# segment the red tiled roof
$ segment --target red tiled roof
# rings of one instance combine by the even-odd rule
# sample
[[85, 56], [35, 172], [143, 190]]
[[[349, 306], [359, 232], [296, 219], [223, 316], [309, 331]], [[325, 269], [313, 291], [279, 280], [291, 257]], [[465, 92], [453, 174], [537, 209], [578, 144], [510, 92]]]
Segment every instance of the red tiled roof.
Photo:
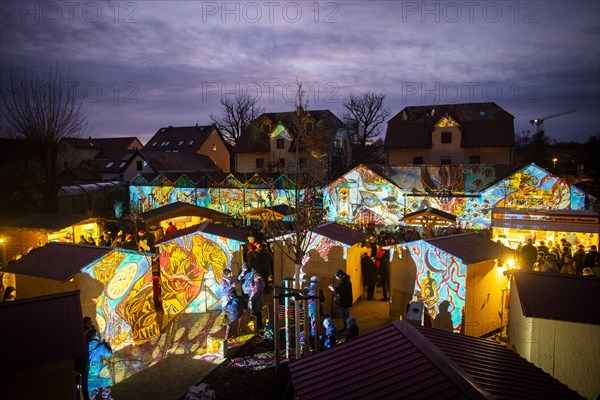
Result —
[[518, 292], [523, 314], [527, 317], [588, 324], [600, 325], [600, 313], [598, 309], [600, 302], [600, 278], [585, 276], [534, 272], [530, 271], [515, 271], [513, 277]]
[[195, 225], [182, 229], [176, 231], [164, 236], [162, 239], [158, 240], [155, 244], [159, 244], [168, 242], [177, 238], [197, 232], [201, 232], [217, 236], [219, 236], [243, 242], [247, 241], [247, 233], [239, 229], [229, 227], [223, 224], [208, 222], [208, 221], [201, 224]]
[[461, 147], [515, 146], [514, 117], [496, 104], [492, 102], [484, 103], [453, 104], [437, 105], [415, 106], [405, 108], [389, 120], [384, 143], [384, 149], [401, 148], [432, 148], [431, 134], [436, 123], [444, 116], [449, 116], [459, 123], [462, 134]]
[[368, 398], [389, 399], [447, 399], [451, 398], [486, 399], [502, 398], [509, 399], [558, 399], [581, 398], [578, 394], [516, 354], [494, 342], [426, 328], [416, 328], [403, 321], [397, 321], [385, 327], [329, 349], [291, 362], [289, 366], [296, 393], [301, 400], [318, 399], [364, 399]]
[[89, 245], [84, 245], [65, 243], [50, 242], [44, 246], [33, 250], [21, 258], [8, 264], [2, 271], [7, 272], [25, 275], [65, 282], [81, 272], [82, 269], [93, 262], [115, 250], [114, 248]]
[[196, 126], [173, 127], [172, 126], [160, 128], [144, 147], [144, 151], [171, 151], [175, 150], [180, 152], [195, 153], [208, 138], [213, 131], [218, 130], [214, 125]]
[[432, 238], [424, 241], [438, 248], [459, 258], [466, 264], [474, 264], [482, 261], [491, 260], [498, 258], [516, 258], [516, 252], [509, 248], [484, 237], [477, 233], [464, 233], [460, 234]]
[[211, 219], [214, 221], [224, 221], [228, 216], [215, 210], [178, 201], [161, 207], [144, 212], [140, 216], [147, 224], [152, 225], [164, 220], [181, 216], [197, 216]]
[[364, 240], [369, 236], [364, 233], [339, 224], [332, 222], [328, 222], [319, 225], [312, 230], [313, 232], [337, 241], [344, 244], [351, 246]]
[[2, 225], [6, 227], [10, 227], [28, 229], [36, 229], [54, 231], [62, 229], [86, 221], [91, 218], [84, 215], [72, 214], [46, 213], [34, 213], [15, 219]]
[[0, 351], [3, 361], [0, 365], [0, 375], [78, 357], [85, 355], [85, 342], [83, 336], [82, 314], [79, 291], [75, 291], [58, 294], [17, 300], [12, 302], [0, 303], [0, 320], [3, 326], [2, 339], [0, 343]]

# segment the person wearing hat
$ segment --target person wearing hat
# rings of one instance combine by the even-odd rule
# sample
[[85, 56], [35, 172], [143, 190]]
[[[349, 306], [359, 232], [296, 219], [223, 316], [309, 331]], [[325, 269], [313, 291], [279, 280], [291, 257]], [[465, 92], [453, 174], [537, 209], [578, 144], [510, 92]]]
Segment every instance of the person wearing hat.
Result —
[[124, 241], [123, 248], [126, 249], [138, 251], [138, 246], [135, 241], [132, 235], [130, 234], [126, 234], [125, 239], [125, 243]]
[[[323, 339], [323, 347], [327, 348], [327, 349], [332, 347], [336, 344], [337, 340], [337, 330], [331, 318], [325, 318], [323, 322], [323, 326], [325, 329], [325, 337], [321, 339]], [[346, 325], [346, 321], [345, 322]]]
[[569, 253], [565, 253], [563, 257], [563, 264], [560, 271], [561, 274], [574, 274], [576, 273], [575, 264], [573, 260], [573, 256]]
[[347, 330], [346, 341], [350, 340], [359, 336], [359, 328], [356, 322], [356, 318], [353, 316], [351, 316], [347, 318]]

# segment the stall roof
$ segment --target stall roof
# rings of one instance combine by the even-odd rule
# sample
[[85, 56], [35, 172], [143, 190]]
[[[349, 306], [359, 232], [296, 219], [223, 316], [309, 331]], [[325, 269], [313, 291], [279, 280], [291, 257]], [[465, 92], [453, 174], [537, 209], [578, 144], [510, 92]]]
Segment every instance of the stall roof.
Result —
[[439, 237], [424, 240], [429, 244], [438, 248], [459, 258], [466, 264], [473, 264], [488, 260], [500, 258], [514, 258], [518, 255], [514, 250], [488, 239], [477, 233], [463, 233], [459, 234]]
[[211, 209], [190, 204], [178, 201], [161, 207], [144, 212], [139, 216], [149, 225], [154, 225], [161, 221], [167, 220], [173, 218], [183, 216], [194, 216], [206, 218], [217, 221], [222, 221], [226, 219], [227, 215]]
[[493, 208], [491, 222], [493, 227], [505, 228], [542, 230], [564, 232], [600, 233], [600, 214], [589, 210], [517, 210], [505, 208]]
[[414, 327], [403, 321], [396, 321], [390, 325], [324, 351], [304, 357], [289, 364], [293, 384], [299, 398], [305, 400], [335, 398], [355, 399], [368, 398], [451, 398], [492, 399], [496, 398], [559, 399], [582, 398], [577, 393], [515, 353], [496, 343], [486, 340], [442, 331], [430, 328]]
[[44, 246], [33, 250], [21, 258], [8, 264], [2, 271], [6, 272], [31, 276], [63, 282], [67, 281], [79, 273], [83, 268], [115, 250], [114, 248], [66, 243], [50, 242]]
[[176, 231], [166, 235], [154, 244], [161, 244], [183, 236], [198, 232], [219, 236], [243, 242], [247, 241], [247, 235], [244, 231], [221, 224], [209, 222], [208, 221], [201, 224], [195, 225], [182, 229]]
[[364, 233], [336, 223], [334, 222], [329, 222], [318, 225], [311, 231], [334, 240], [347, 245], [352, 246], [366, 239], [368, 235]]
[[5, 227], [10, 227], [28, 229], [36, 229], [52, 231], [56, 231], [73, 225], [80, 224], [90, 221], [96, 221], [96, 218], [90, 218], [84, 215], [72, 214], [46, 213], [34, 213], [8, 222], [2, 225]]
[[600, 278], [576, 275], [545, 273], [526, 271], [515, 271], [513, 276], [519, 295], [522, 310], [525, 317], [547, 319], [596, 325], [600, 325], [600, 313], [597, 308], [600, 303]]
[[0, 319], [5, 327], [0, 342], [0, 353], [5, 361], [0, 364], [0, 375], [25, 369], [83, 356], [85, 352], [85, 345], [83, 335], [82, 313], [79, 295], [79, 291], [68, 292], [39, 297], [28, 298], [11, 302], [0, 303]]
[[447, 226], [456, 222], [456, 216], [438, 209], [429, 207], [406, 215], [400, 221], [408, 225], [417, 225], [423, 227], [424, 237], [430, 237], [433, 229], [436, 226]]

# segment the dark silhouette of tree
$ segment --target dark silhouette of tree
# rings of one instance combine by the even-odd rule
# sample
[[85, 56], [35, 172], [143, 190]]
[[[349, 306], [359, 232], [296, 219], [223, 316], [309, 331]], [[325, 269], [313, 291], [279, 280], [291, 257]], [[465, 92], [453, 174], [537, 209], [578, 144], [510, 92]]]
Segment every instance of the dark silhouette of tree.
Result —
[[258, 104], [258, 98], [249, 96], [248, 94], [237, 95], [233, 98], [222, 97], [220, 102], [223, 107], [222, 113], [219, 115], [210, 114], [211, 121], [218, 127], [226, 141], [234, 147], [243, 130], [247, 127], [259, 116], [265, 111], [263, 107]]
[[378, 162], [381, 155], [382, 146], [373, 145], [369, 145], [369, 141], [378, 137], [381, 132], [381, 128], [386, 119], [391, 115], [390, 109], [385, 107], [384, 103], [386, 95], [382, 93], [376, 93], [369, 91], [359, 95], [351, 94], [343, 101], [343, 105], [346, 110], [343, 117], [345, 122], [348, 135], [352, 148], [353, 164]]
[[56, 211], [59, 185], [57, 179], [57, 147], [60, 141], [65, 138], [76, 137], [83, 133], [87, 127], [87, 115], [85, 105], [76, 90], [76, 82], [69, 72], [62, 74], [57, 66], [51, 68], [46, 76], [41, 76], [22, 69], [12, 68], [10, 75], [0, 89], [0, 108], [2, 112], [2, 136], [6, 138], [20, 139], [26, 142], [31, 156], [39, 161], [40, 173], [29, 175], [23, 170], [10, 171], [18, 174], [22, 183], [21, 190], [30, 192], [31, 199], [41, 199], [40, 209], [49, 212]]

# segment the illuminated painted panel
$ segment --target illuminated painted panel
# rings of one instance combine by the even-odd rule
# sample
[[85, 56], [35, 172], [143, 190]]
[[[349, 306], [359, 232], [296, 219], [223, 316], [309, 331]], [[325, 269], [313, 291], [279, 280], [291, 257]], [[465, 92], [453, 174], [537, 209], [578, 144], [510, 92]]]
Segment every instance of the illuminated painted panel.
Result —
[[459, 259], [421, 240], [409, 243], [408, 248], [417, 268], [416, 274], [415, 289], [421, 292], [421, 298], [428, 309], [433, 319], [435, 319], [439, 304], [445, 300], [450, 301], [450, 311], [455, 332], [460, 330], [463, 310], [466, 298], [466, 278], [467, 266]]
[[240, 242], [222, 237], [203, 233], [192, 233], [172, 240], [160, 245], [160, 263], [163, 309], [166, 314], [191, 313], [204, 312], [221, 308], [221, 290], [220, 283], [223, 270], [230, 267], [233, 253], [240, 250]]
[[[309, 252], [312, 250], [316, 250], [321, 258], [328, 262], [329, 253], [332, 248], [336, 246], [342, 246], [345, 250], [348, 246], [340, 242], [321, 235], [312, 234], [305, 254], [302, 260], [302, 265], [306, 264], [310, 258]], [[344, 259], [346, 255], [346, 251], [344, 251]]]
[[98, 300], [96, 308], [96, 325], [101, 336], [110, 343], [114, 351], [129, 344], [139, 344], [159, 335], [159, 327], [157, 323], [153, 300], [153, 294], [150, 258], [134, 251], [119, 250], [110, 253], [96, 262], [84, 268], [83, 272], [87, 273], [102, 284], [104, 289]]

